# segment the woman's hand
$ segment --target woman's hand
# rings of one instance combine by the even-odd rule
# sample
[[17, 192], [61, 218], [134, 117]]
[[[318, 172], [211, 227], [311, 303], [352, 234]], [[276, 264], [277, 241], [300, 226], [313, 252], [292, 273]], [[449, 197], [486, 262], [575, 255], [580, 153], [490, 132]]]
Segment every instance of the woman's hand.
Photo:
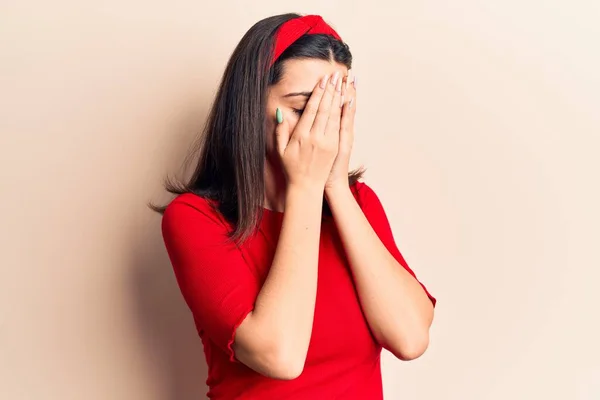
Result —
[[277, 148], [280, 155], [289, 186], [298, 186], [303, 188], [319, 186], [321, 190], [324, 188], [338, 151], [340, 136], [340, 127], [342, 108], [340, 108], [343, 79], [336, 72], [330, 79], [326, 76], [316, 85], [302, 115], [295, 128], [291, 134], [287, 122], [278, 108], [276, 135]]
[[356, 79], [352, 74], [351, 69], [345, 79], [342, 88], [342, 93], [343, 103], [340, 127], [338, 149], [337, 155], [325, 186], [325, 190], [337, 189], [339, 187], [348, 189], [348, 176], [349, 164], [354, 138], [354, 120], [356, 109]]

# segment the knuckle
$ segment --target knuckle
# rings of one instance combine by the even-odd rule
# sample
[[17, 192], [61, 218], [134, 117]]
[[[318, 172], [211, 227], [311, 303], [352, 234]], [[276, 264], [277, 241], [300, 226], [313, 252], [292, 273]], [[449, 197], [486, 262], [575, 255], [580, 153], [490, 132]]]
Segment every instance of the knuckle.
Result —
[[327, 152], [327, 143], [324, 141], [320, 139], [314, 143], [314, 148], [320, 153]]
[[334, 145], [327, 145], [327, 147], [323, 148], [324, 153], [332, 157], [335, 157], [338, 153], [338, 147]]
[[327, 153], [329, 153], [335, 149], [337, 149], [337, 145], [335, 141], [331, 140], [324, 136], [323, 136], [319, 138], [315, 142], [318, 148]]
[[318, 100], [326, 93], [327, 89], [326, 87], [324, 88], [319, 87], [321, 86], [317, 86], [317, 88], [313, 90], [311, 97], [312, 99], [316, 99], [316, 101], [320, 101]]
[[314, 142], [314, 135], [310, 134], [308, 134], [298, 138], [299, 142], [302, 146], [309, 145]]
[[310, 131], [304, 130], [303, 130], [299, 132], [299, 133], [296, 137], [297, 142], [301, 145], [307, 141], [309, 139], [310, 135]]

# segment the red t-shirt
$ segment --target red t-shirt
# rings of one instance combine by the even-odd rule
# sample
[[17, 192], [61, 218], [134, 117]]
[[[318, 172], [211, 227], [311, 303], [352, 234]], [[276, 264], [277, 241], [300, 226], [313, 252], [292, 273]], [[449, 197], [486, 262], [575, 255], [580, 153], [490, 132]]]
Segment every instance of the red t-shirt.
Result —
[[[226, 241], [230, 225], [202, 198], [193, 194], [183, 194], [174, 199], [166, 209], [163, 219], [163, 237], [183, 296], [192, 312], [203, 345], [208, 368], [208, 397], [212, 399], [314, 399], [375, 400], [383, 398], [380, 364], [381, 347], [374, 339], [361, 309], [349, 266], [333, 218], [323, 218], [319, 252], [318, 283], [313, 328], [304, 370], [297, 379], [285, 381], [264, 377], [235, 359], [232, 348], [236, 328], [253, 308], [274, 256], [284, 214], [266, 209], [258, 231], [240, 247]], [[370, 223], [386, 247], [401, 265], [414, 276], [395, 244], [387, 217], [378, 198], [372, 189], [364, 183], [359, 182], [351, 187], [355, 197]], [[434, 305], [437, 300], [422, 286]]]

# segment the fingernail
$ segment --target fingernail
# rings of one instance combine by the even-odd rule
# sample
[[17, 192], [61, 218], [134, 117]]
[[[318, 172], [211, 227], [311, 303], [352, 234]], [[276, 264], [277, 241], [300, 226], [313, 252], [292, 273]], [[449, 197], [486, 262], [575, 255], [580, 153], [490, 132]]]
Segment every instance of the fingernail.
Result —
[[327, 75], [325, 75], [322, 79], [320, 83], [320, 88], [324, 89], [328, 80], [329, 76]]
[[283, 116], [282, 112], [280, 108], [277, 108], [276, 111], [276, 115], [277, 123], [280, 124], [283, 122]]
[[354, 76], [353, 81], [354, 88], [356, 89], [357, 85], [357, 76]]
[[352, 108], [354, 100], [354, 98], [353, 98], [349, 101], [348, 105], [348, 108]]
[[343, 95], [341, 96], [340, 107], [343, 107], [344, 103], [344, 98], [345, 96]]
[[338, 82], [339, 72], [335, 72], [335, 74], [333, 76], [331, 83], [335, 86]]

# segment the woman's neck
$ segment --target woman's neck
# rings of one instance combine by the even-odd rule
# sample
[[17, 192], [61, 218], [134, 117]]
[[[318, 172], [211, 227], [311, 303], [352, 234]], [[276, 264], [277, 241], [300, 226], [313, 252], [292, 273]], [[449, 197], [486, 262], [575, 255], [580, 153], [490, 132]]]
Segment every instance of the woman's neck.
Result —
[[285, 177], [281, 168], [273, 165], [272, 161], [266, 160], [265, 163], [265, 194], [264, 207], [274, 211], [283, 212], [285, 207], [285, 198], [287, 185]]

